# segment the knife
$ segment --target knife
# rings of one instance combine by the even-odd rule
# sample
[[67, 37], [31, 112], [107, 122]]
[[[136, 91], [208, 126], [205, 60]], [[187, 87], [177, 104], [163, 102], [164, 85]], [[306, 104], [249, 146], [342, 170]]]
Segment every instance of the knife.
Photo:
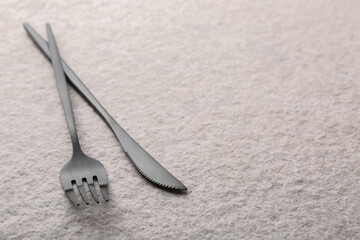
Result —
[[[175, 177], [169, 172], [148, 153], [125, 131], [105, 109], [68, 65], [63, 59], [62, 62], [63, 68], [68, 80], [80, 94], [93, 108], [107, 124], [113, 132], [120, 143], [126, 155], [131, 161], [138, 171], [148, 180], [158, 186], [173, 190], [187, 190], [187, 187], [184, 185]], [[48, 44], [28, 23], [24, 23], [24, 27], [28, 34], [37, 46], [49, 61], [51, 60]]]

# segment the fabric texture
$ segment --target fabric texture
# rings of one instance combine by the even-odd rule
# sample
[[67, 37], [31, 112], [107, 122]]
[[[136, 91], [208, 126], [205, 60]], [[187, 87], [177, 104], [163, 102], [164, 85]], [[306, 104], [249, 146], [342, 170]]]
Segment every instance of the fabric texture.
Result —
[[[360, 150], [360, 1], [335, 1], [327, 0], [309, 1], [291, 0], [269, 1], [236, 0], [232, 1], [199, 0], [151, 1], [74, 1], [36, 0], [20, 1], [5, 0], [0, 3], [0, 170], [0, 239], [251, 239], [360, 239]], [[59, 181], [59, 171], [71, 156], [71, 144], [51, 65], [35, 46], [22, 27], [26, 20], [45, 38], [45, 22], [51, 23], [62, 56], [108, 111], [126, 131], [166, 168], [189, 188], [188, 193], [177, 194], [159, 189], [143, 179], [125, 155], [116, 139], [101, 119], [74, 90], [70, 90], [80, 141], [85, 154], [101, 161], [108, 172], [110, 202], [97, 204], [91, 199], [90, 205], [73, 206], [64, 194]]]

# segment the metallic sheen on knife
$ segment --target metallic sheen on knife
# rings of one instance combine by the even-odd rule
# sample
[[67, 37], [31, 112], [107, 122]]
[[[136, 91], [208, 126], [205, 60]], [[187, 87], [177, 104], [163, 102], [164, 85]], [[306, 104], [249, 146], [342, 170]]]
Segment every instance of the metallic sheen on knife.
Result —
[[[134, 140], [129, 136], [126, 132], [104, 108], [84, 84], [76, 75], [63, 59], [62, 62], [63, 68], [68, 80], [72, 85], [82, 96], [97, 112], [103, 119], [111, 129], [119, 141], [128, 158], [129, 158], [140, 173], [147, 179], [153, 183], [162, 187], [177, 190], [187, 190], [187, 187], [185, 186], [162, 166]], [[24, 28], [37, 46], [50, 61], [50, 54], [48, 44], [28, 23], [24, 23]]]

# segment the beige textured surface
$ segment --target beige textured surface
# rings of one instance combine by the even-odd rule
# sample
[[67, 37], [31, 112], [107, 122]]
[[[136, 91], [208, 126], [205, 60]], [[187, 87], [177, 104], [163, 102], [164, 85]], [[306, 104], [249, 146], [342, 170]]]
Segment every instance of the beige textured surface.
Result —
[[[0, 183], [0, 239], [360, 239], [360, 130], [360, 1], [315, 1], [285, 0], [277, 1], [164, 1], [5, 1], [0, 2]], [[35, 47], [21, 26], [27, 20], [45, 37], [45, 22], [51, 22], [62, 55], [93, 93], [126, 130], [157, 159], [189, 188], [188, 194], [176, 195], [154, 187], [141, 178], [124, 154], [109, 129], [78, 95], [71, 91], [80, 138], [85, 153], [103, 162], [109, 174], [111, 202], [74, 208], [62, 192], [58, 177], [59, 171], [71, 154], [71, 145], [51, 66]]]

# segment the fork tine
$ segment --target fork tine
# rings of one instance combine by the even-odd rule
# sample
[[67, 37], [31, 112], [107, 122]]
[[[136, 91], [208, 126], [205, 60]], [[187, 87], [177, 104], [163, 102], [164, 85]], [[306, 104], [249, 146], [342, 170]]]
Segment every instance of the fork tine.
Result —
[[108, 202], [108, 189], [107, 185], [102, 185], [101, 187], [100, 185], [100, 189], [105, 200]]
[[78, 201], [74, 191], [72, 190], [74, 189], [69, 189], [71, 190], [66, 190], [65, 192], [67, 196], [74, 204], [78, 206], [80, 205]]
[[85, 202], [87, 206], [88, 204], [89, 206], [89, 202], [86, 195], [86, 191], [83, 183], [81, 184], [79, 184], [78, 187], [80, 194]]
[[94, 183], [90, 183], [90, 185], [88, 182], [88, 186], [91, 193], [97, 203], [99, 203], [99, 201], [98, 197]]

